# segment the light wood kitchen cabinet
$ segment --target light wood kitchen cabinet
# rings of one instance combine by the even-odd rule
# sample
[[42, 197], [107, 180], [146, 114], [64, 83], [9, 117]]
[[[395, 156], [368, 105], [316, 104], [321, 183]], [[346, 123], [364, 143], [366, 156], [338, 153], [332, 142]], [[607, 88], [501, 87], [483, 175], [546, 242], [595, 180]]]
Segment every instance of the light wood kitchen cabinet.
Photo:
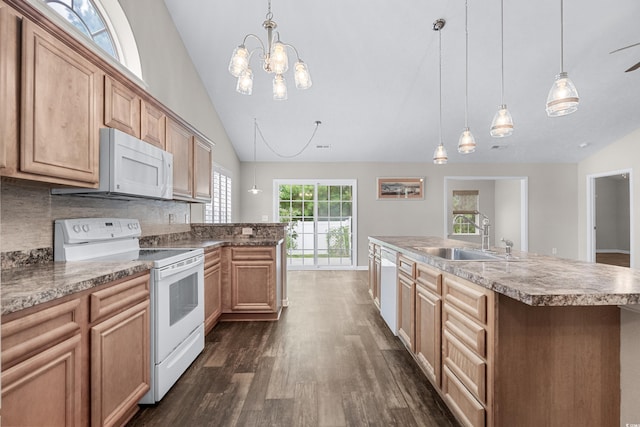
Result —
[[158, 107], [146, 100], [143, 100], [141, 104], [141, 139], [164, 150], [166, 147], [165, 138], [166, 140], [166, 116], [162, 109]]
[[412, 354], [414, 350], [415, 330], [415, 290], [416, 286], [415, 279], [415, 262], [399, 254], [398, 258], [397, 309], [397, 314], [398, 336]]
[[19, 168], [15, 176], [43, 181], [87, 187], [96, 187], [98, 182], [99, 151], [98, 147], [102, 85], [103, 74], [99, 68], [52, 35], [26, 18], [22, 23], [22, 53], [21, 132]]
[[[19, 96], [20, 88], [19, 84], [20, 56], [18, 39], [20, 19], [11, 8], [0, 2], [0, 104], [3, 108], [0, 108], [0, 173], [4, 174], [10, 163], [10, 150], [17, 151], [19, 140]], [[13, 163], [17, 163], [17, 159], [13, 159]]]
[[379, 310], [380, 308], [381, 279], [381, 248], [378, 244], [369, 243], [369, 292], [373, 299], [374, 303]]
[[150, 376], [150, 321], [149, 276], [140, 276], [111, 286], [93, 293], [89, 296], [90, 306], [90, 319], [93, 324], [90, 328], [91, 388], [91, 426], [121, 425], [135, 414], [139, 400], [149, 390]]
[[368, 285], [369, 287], [368, 292], [371, 297], [375, 302], [376, 275], [376, 270], [374, 260], [375, 244], [370, 242], [369, 241], [368, 250]]
[[241, 311], [262, 312], [276, 312], [276, 289], [274, 285], [276, 281], [276, 252], [275, 247], [231, 247], [231, 310], [235, 312]]
[[117, 129], [136, 137], [140, 139], [141, 133], [140, 125], [141, 121], [141, 99], [136, 93], [118, 81], [109, 76], [105, 76], [104, 83], [104, 126]]
[[39, 426], [83, 426], [124, 425], [138, 410], [138, 401], [149, 389], [150, 367], [150, 338], [149, 273], [124, 279], [3, 316], [2, 321], [2, 425]]
[[212, 188], [212, 172], [213, 165], [212, 148], [209, 143], [194, 135], [193, 145], [194, 143], [194, 164], [193, 168], [194, 172], [193, 179], [194, 181], [193, 186], [194, 192], [193, 196], [197, 201], [201, 201], [206, 203], [210, 203], [213, 195]]
[[441, 383], [441, 340], [442, 284], [442, 275], [439, 271], [416, 262], [416, 284], [415, 307], [415, 344], [414, 348], [416, 360], [433, 384], [439, 387]]
[[221, 248], [216, 248], [205, 253], [204, 280], [204, 293], [205, 299], [204, 303], [205, 315], [205, 334], [211, 331], [216, 324], [222, 312], [222, 299], [221, 276]]
[[83, 307], [78, 299], [23, 316], [2, 320], [2, 421], [4, 425], [23, 426], [82, 426], [82, 348], [81, 329], [84, 316]]

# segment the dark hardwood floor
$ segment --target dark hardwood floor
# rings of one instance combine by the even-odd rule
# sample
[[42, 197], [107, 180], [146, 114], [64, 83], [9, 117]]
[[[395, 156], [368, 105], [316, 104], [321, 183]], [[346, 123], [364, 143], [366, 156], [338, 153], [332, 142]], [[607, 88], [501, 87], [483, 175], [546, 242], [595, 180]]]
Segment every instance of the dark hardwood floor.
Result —
[[452, 416], [401, 343], [387, 328], [369, 297], [366, 271], [295, 271], [288, 274], [288, 291], [290, 304], [278, 322], [249, 322], [221, 323], [207, 336], [205, 350], [159, 404], [142, 407], [128, 426], [444, 426], [458, 426]]
[[630, 255], [623, 253], [596, 253], [596, 263], [600, 263], [614, 265], [624, 267], [630, 267]]

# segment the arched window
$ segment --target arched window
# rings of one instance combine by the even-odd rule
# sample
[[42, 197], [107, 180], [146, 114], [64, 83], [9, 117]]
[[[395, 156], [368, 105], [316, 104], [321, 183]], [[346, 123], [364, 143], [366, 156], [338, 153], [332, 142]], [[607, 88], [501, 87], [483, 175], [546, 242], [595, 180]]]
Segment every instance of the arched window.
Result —
[[123, 65], [137, 77], [142, 80], [141, 64], [138, 49], [130, 25], [118, 0], [40, 0], [97, 45], [100, 49]]
[[107, 53], [119, 61], [119, 56], [112, 36], [107, 26], [103, 17], [92, 0], [44, 0], [51, 8], [68, 21], [84, 34], [94, 41], [97, 45]]

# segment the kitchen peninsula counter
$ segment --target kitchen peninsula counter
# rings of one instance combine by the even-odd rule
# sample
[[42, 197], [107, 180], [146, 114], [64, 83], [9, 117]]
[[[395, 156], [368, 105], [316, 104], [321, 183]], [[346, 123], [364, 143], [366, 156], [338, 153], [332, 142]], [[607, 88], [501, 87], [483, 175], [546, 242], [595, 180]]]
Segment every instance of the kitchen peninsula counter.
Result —
[[[513, 260], [467, 261], [451, 261], [430, 255], [419, 248], [426, 247], [455, 247], [478, 248], [468, 242], [433, 237], [411, 236], [375, 236], [368, 239], [372, 242], [407, 255], [417, 261], [424, 263], [531, 306], [586, 306], [609, 305], [632, 305], [640, 303], [640, 271], [632, 269], [534, 254], [526, 252], [513, 251]], [[493, 248], [494, 252], [504, 256], [505, 248]]]

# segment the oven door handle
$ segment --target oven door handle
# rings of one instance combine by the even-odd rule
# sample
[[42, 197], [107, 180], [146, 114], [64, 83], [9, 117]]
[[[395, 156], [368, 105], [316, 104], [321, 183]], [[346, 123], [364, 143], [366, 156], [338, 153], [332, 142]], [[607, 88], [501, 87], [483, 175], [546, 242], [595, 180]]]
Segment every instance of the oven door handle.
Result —
[[[199, 255], [189, 259], [180, 263], [165, 267], [159, 270], [159, 279], [164, 279], [164, 278], [178, 274], [186, 270], [190, 270], [204, 262], [204, 255]], [[192, 262], [186, 262], [190, 260]]]

